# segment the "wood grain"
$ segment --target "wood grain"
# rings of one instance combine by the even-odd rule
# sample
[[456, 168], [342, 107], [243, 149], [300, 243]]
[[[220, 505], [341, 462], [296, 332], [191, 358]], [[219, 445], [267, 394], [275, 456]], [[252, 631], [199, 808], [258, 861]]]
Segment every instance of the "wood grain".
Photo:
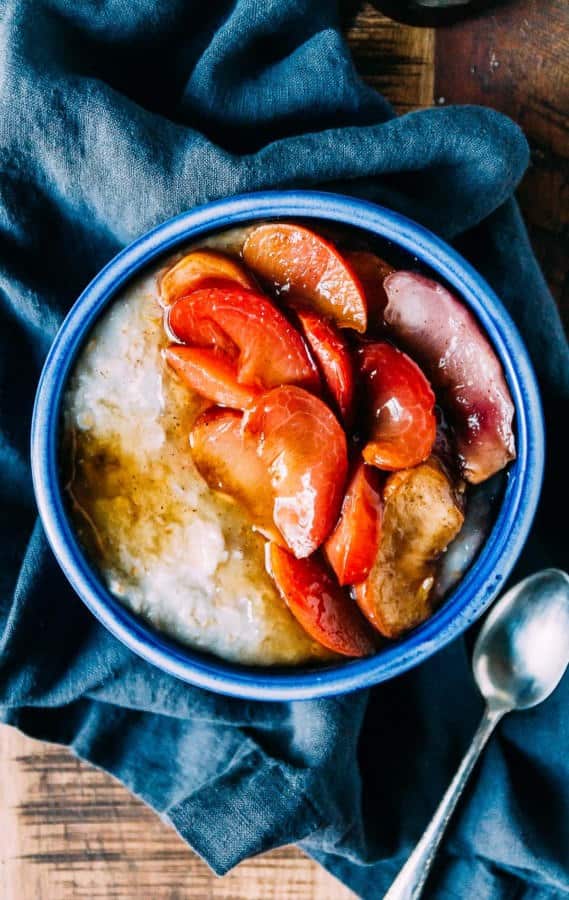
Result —
[[365, 3], [347, 32], [348, 40], [357, 69], [367, 83], [388, 97], [397, 112], [403, 113], [412, 109], [432, 105], [434, 85], [434, 33], [432, 29], [404, 26], [384, 17], [371, 4]]
[[520, 124], [529, 140], [532, 153], [531, 166], [519, 190], [519, 198], [536, 252], [561, 310], [565, 325], [569, 328], [569, 3], [565, 0], [514, 0], [497, 9], [493, 13], [440, 30], [436, 37], [435, 96], [438, 103], [482, 103], [507, 114]]
[[241, 900], [300, 900], [306, 898], [347, 900], [354, 895], [296, 848], [284, 848], [242, 864], [222, 879], [215, 878], [206, 866], [167, 825], [110, 777], [79, 761], [63, 748], [36, 742], [4, 726], [0, 730], [0, 895], [3, 900]]

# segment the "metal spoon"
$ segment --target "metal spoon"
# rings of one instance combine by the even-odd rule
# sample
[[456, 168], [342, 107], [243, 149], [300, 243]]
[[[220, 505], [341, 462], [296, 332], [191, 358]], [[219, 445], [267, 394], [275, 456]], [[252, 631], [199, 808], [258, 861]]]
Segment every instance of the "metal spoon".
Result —
[[500, 720], [508, 712], [533, 707], [549, 697], [560, 681], [569, 663], [569, 576], [561, 570], [547, 569], [525, 579], [506, 593], [495, 606], [487, 618], [477, 640], [473, 658], [473, 672], [479, 688], [486, 701], [486, 709], [466, 755], [425, 832], [385, 896], [383, 900], [416, 900], [420, 897], [442, 836], [480, 753]]

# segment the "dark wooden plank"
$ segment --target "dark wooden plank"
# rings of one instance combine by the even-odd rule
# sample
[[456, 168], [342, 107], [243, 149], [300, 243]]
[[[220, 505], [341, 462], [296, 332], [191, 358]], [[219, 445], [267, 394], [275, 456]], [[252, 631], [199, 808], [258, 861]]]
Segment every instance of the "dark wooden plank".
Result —
[[569, 3], [565, 0], [513, 0], [489, 14], [437, 31], [435, 46], [435, 97], [439, 103], [482, 103], [508, 114], [523, 128], [529, 140], [532, 152], [531, 166], [519, 190], [519, 198], [537, 254], [553, 292], [560, 306], [565, 323], [569, 328]]
[[397, 112], [403, 113], [416, 108], [432, 105], [434, 81], [434, 33], [431, 29], [406, 26], [395, 22], [383, 16], [369, 3], [364, 3], [347, 31], [347, 36], [357, 69], [367, 83], [388, 97]]

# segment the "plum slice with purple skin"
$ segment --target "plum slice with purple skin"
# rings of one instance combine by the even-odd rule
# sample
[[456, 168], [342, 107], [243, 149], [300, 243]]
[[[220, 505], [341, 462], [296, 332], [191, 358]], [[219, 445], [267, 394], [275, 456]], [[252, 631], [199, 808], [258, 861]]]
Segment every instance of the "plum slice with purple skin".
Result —
[[457, 448], [464, 477], [471, 483], [480, 483], [499, 471], [516, 456], [512, 425], [514, 407], [500, 362], [473, 315], [462, 302], [441, 285], [417, 273], [398, 270], [383, 281], [388, 300], [383, 316], [392, 334], [421, 365], [447, 410], [456, 435]]

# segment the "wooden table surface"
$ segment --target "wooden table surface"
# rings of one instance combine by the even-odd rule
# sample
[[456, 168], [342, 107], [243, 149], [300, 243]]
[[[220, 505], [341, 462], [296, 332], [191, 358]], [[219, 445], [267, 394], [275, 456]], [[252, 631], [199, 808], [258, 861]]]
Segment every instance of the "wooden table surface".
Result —
[[[2, 900], [98, 900], [241, 900], [342, 900], [353, 895], [295, 848], [285, 848], [245, 862], [223, 879], [217, 879], [165, 824], [111, 778], [74, 759], [66, 750], [32, 741], [5, 727], [0, 733], [0, 892]], [[481, 102], [508, 113], [522, 125], [532, 145], [532, 165], [518, 193], [534, 244], [565, 321], [569, 325], [569, 138], [567, 128], [569, 109], [569, 6], [565, 0], [512, 0], [493, 13], [438, 31], [413, 28], [388, 21], [366, 3], [349, 25], [349, 39], [361, 75], [389, 97], [400, 112], [419, 107], [454, 102]]]

